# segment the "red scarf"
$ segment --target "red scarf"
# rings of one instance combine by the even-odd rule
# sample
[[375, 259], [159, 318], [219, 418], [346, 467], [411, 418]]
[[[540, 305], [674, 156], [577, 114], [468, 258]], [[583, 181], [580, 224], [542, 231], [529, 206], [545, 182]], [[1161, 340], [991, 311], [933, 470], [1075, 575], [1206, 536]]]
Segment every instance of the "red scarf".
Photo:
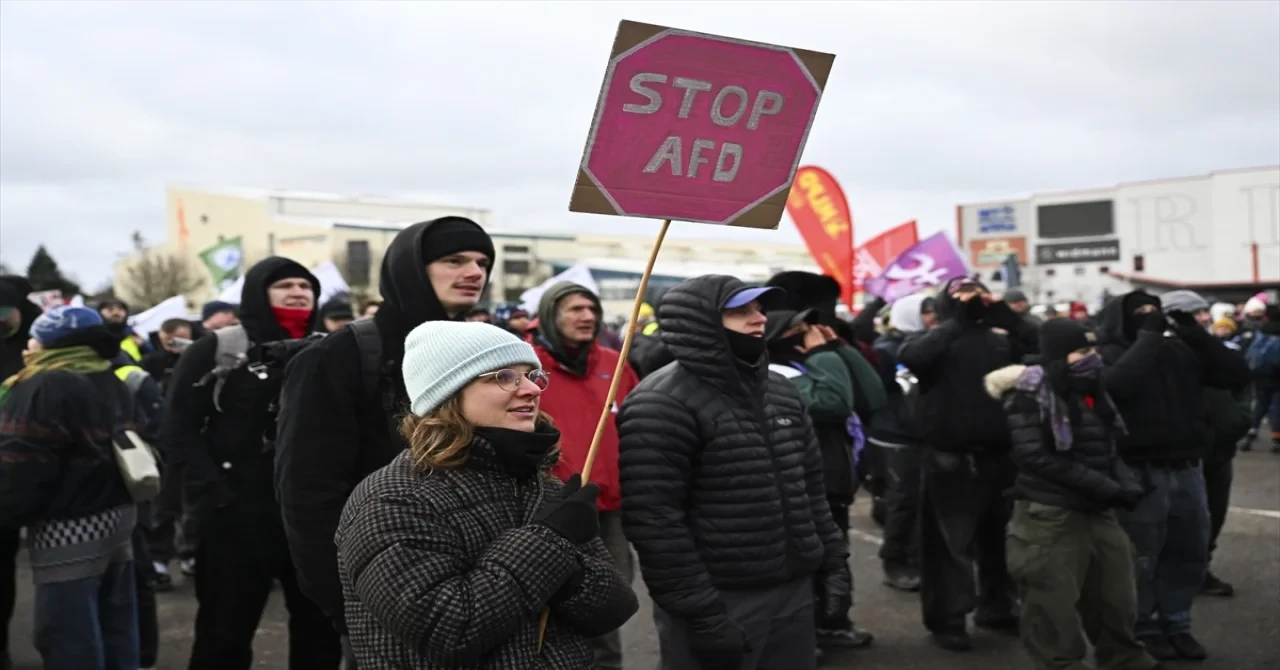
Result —
[[281, 307], [272, 307], [275, 318], [280, 326], [286, 330], [292, 339], [298, 339], [305, 336], [313, 313], [312, 309], [301, 309]]

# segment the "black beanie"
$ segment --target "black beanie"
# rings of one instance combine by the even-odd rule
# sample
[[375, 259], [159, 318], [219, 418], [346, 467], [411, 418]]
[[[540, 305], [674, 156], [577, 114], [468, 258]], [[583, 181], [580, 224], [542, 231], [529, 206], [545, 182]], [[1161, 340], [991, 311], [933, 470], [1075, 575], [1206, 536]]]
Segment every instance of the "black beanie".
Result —
[[1065, 360], [1071, 352], [1090, 347], [1096, 345], [1096, 339], [1090, 331], [1076, 321], [1068, 319], [1054, 319], [1046, 322], [1040, 327], [1039, 337], [1041, 360], [1046, 363]]
[[[283, 263], [267, 276], [264, 282], [263, 291], [276, 282], [286, 279], [301, 278], [314, 283], [313, 276], [305, 268], [298, 264], [293, 262]], [[312, 286], [313, 290], [318, 290], [318, 287]]]
[[446, 217], [434, 221], [422, 234], [422, 263], [427, 264], [450, 255], [465, 251], [480, 252], [492, 261], [495, 256], [493, 243], [489, 235], [476, 222], [460, 217]]

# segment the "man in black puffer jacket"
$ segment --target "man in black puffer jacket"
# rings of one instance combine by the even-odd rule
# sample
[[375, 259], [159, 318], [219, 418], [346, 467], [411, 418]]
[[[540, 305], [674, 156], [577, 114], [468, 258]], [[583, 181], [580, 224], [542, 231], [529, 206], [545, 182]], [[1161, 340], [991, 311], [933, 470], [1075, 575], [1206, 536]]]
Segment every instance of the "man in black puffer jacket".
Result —
[[1104, 380], [1123, 417], [1129, 432], [1118, 439], [1122, 456], [1152, 492], [1136, 509], [1119, 517], [1133, 542], [1137, 561], [1138, 636], [1157, 659], [1185, 658], [1204, 659], [1207, 652], [1191, 634], [1191, 605], [1207, 571], [1211, 526], [1201, 463], [1212, 441], [1212, 432], [1203, 419], [1203, 387], [1233, 389], [1246, 385], [1251, 377], [1246, 362], [1197, 324], [1161, 314], [1161, 299], [1139, 290], [1111, 299], [1099, 313], [1097, 331], [1104, 363]]
[[[925, 450], [921, 457], [922, 499], [920, 512], [921, 544], [921, 600], [924, 622], [936, 644], [951, 651], [967, 651], [973, 646], [965, 626], [966, 615], [976, 609], [975, 623], [983, 628], [1016, 633], [1017, 621], [1005, 558], [1005, 526], [1012, 510], [1003, 493], [1013, 483], [1014, 469], [1009, 457], [1010, 438], [1001, 404], [984, 393], [984, 375], [1021, 360], [1021, 321], [1005, 303], [994, 301], [984, 286], [966, 277], [949, 280], [934, 301], [940, 324], [929, 332], [905, 342], [898, 351], [899, 360], [918, 378], [919, 397], [916, 416]], [[975, 589], [973, 559], [976, 553], [980, 583]]]
[[663, 667], [668, 670], [736, 670], [740, 668], [777, 667], [811, 670], [816, 666], [813, 578], [821, 571], [828, 619], [848, 611], [851, 601], [848, 547], [831, 514], [824, 487], [821, 450], [799, 394], [790, 381], [768, 371], [763, 307], [778, 298], [778, 288], [749, 288], [733, 277], [712, 275], [687, 280], [667, 292], [657, 313], [662, 341], [676, 360], [643, 380], [622, 405], [618, 420], [624, 531], [638, 553], [643, 576], [654, 603]]

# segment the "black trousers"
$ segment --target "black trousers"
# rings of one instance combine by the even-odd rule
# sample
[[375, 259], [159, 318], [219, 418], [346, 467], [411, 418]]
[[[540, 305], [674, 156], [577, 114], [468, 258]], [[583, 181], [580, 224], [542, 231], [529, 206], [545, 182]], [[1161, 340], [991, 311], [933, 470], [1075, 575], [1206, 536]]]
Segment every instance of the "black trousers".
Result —
[[[928, 449], [922, 453], [922, 494], [920, 511], [921, 567], [921, 599], [923, 619], [926, 628], [935, 633], [964, 631], [966, 615], [976, 609], [979, 619], [999, 619], [1015, 615], [1015, 587], [1008, 573], [1005, 555], [1005, 530], [1012, 513], [1012, 504], [1003, 493], [1013, 485], [1017, 470], [1008, 457], [981, 459]], [[975, 560], [978, 574], [977, 583], [974, 574]]]
[[886, 514], [883, 529], [883, 543], [878, 555], [885, 567], [906, 568], [918, 568], [920, 550], [919, 527], [919, 510], [921, 499], [921, 468], [920, 463], [921, 449], [914, 447], [885, 448], [885, 494]]
[[138, 504], [137, 523], [131, 538], [136, 591], [139, 640], [139, 658], [141, 667], [147, 668], [157, 666], [159, 645], [158, 634], [158, 613], [155, 588], [156, 573], [148, 547], [147, 535], [151, 522], [151, 502]]
[[[816, 627], [821, 629], [844, 630], [851, 630], [853, 623], [848, 612], [833, 619], [826, 619], [824, 615], [826, 599], [822, 572], [815, 574], [814, 585], [814, 611]], [[830, 498], [828, 498], [829, 504], [834, 521], [839, 528], [847, 543], [849, 527], [850, 504]]]
[[1206, 495], [1211, 524], [1211, 530], [1209, 550], [1211, 559], [1227, 515], [1233, 478], [1233, 460], [1229, 459], [1221, 463], [1212, 463], [1204, 461], [1203, 468], [1206, 490]]
[[163, 485], [160, 494], [153, 502], [152, 518], [148, 530], [148, 545], [152, 560], [166, 565], [176, 558], [184, 559], [193, 557], [194, 549], [190, 544], [190, 524], [184, 513], [182, 478], [182, 471], [179, 463], [172, 460], [164, 464]]
[[20, 546], [20, 529], [0, 528], [0, 652], [9, 651], [9, 626], [14, 610], [16, 602], [16, 581], [17, 557]]
[[194, 580], [198, 607], [189, 670], [249, 670], [252, 665], [252, 646], [254, 637], [274, 583], [280, 582], [289, 616], [289, 670], [338, 670], [343, 657], [338, 634], [321, 609], [299, 589], [283, 531], [279, 508], [272, 501], [246, 502], [237, 500], [200, 524], [200, 538], [196, 551], [197, 570]]

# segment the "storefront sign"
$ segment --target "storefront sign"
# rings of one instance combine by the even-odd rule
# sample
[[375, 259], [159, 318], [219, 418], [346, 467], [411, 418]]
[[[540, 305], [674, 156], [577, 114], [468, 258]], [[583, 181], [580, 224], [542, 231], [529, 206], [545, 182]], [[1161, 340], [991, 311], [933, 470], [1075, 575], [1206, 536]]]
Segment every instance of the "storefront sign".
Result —
[[993, 268], [1000, 267], [1007, 257], [1011, 254], [1015, 255], [1019, 264], [1024, 265], [1028, 263], [1026, 237], [998, 237], [971, 240], [969, 246], [971, 265], [975, 268]]
[[1069, 243], [1036, 245], [1036, 262], [1041, 265], [1054, 264], [1099, 262], [1111, 262], [1120, 260], [1120, 240], [1108, 239], [1106, 240], [1086, 241]]

